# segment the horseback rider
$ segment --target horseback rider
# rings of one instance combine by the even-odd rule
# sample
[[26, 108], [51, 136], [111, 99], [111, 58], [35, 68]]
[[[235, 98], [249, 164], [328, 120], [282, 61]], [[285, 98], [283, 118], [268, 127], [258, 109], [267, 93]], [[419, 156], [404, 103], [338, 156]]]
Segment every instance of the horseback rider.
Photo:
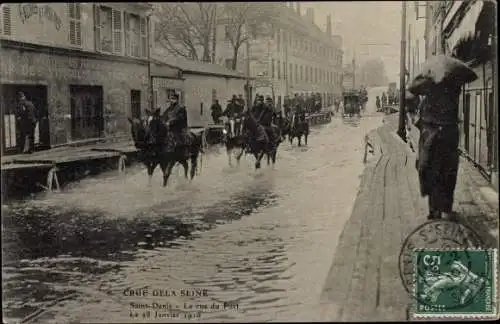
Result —
[[188, 157], [189, 153], [189, 140], [187, 131], [188, 129], [187, 111], [184, 105], [179, 102], [179, 95], [175, 93], [170, 98], [170, 105], [165, 111], [162, 116], [162, 120], [166, 122], [169, 129], [173, 136], [175, 148], [182, 150]]
[[260, 95], [259, 96], [256, 101], [256, 104], [252, 107], [251, 112], [255, 117], [258, 123], [263, 126], [268, 136], [270, 141], [273, 142], [276, 140], [277, 136], [275, 133], [272, 122], [273, 122], [274, 113], [274, 109], [271, 97], [267, 97], [265, 104], [264, 101], [264, 96]]
[[241, 106], [241, 105], [238, 98], [234, 95], [233, 94], [232, 98], [223, 113], [223, 115], [229, 118], [230, 127], [231, 137], [234, 137], [239, 135], [239, 125], [235, 125], [231, 123], [231, 120], [233, 120], [237, 118], [241, 118], [243, 111], [244, 106]]
[[380, 97], [378, 96], [376, 96], [376, 105], [377, 111], [380, 111], [381, 105]]

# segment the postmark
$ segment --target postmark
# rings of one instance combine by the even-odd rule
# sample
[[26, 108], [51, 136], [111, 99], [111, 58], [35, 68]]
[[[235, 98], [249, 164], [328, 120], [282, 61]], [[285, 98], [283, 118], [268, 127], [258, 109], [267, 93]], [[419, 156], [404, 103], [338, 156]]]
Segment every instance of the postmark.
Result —
[[415, 278], [414, 274], [415, 264], [415, 259], [413, 251], [417, 249], [462, 249], [479, 248], [484, 247], [484, 243], [479, 235], [469, 227], [461, 223], [444, 220], [434, 220], [425, 223], [413, 230], [403, 243], [399, 257], [399, 267], [401, 280], [406, 291], [413, 296], [413, 289], [415, 285]]
[[[477, 251], [491, 251], [484, 248], [485, 244], [477, 233], [465, 224], [444, 220], [432, 220], [421, 225], [411, 232], [404, 242], [399, 255], [399, 267], [402, 283], [405, 289], [412, 297], [414, 301], [412, 309], [413, 318], [417, 316], [418, 306], [423, 310], [436, 310], [436, 305], [432, 298], [425, 294], [418, 291], [417, 286], [420, 282], [420, 291], [427, 283], [426, 279], [428, 269], [418, 264], [437, 262], [438, 256], [432, 253], [424, 259], [424, 255], [416, 255], [417, 251], [450, 251], [446, 256], [438, 259], [448, 261], [452, 258], [468, 269], [472, 269], [478, 260]], [[429, 317], [463, 317], [460, 310], [473, 305], [476, 299], [472, 297], [470, 292], [461, 304], [455, 297], [461, 290], [457, 288], [454, 292], [454, 302], [449, 300], [440, 306], [438, 313], [432, 313]], [[480, 272], [482, 276], [493, 276], [490, 293], [496, 293], [496, 274], [497, 269], [496, 265], [484, 266], [484, 271]], [[486, 253], [482, 256], [490, 265], [496, 257]], [[476, 314], [475, 317], [494, 316], [486, 314]], [[475, 294], [484, 292], [480, 289], [471, 291]], [[426, 313], [422, 313], [423, 317], [428, 317]], [[496, 303], [493, 311], [496, 312]], [[433, 280], [429, 277], [429, 283]], [[454, 267], [459, 267], [458, 263]]]
[[462, 319], [479, 318], [497, 318], [497, 249], [418, 249], [414, 252], [415, 262], [415, 279], [414, 293], [416, 304], [413, 310], [412, 317], [417, 318], [458, 318]]

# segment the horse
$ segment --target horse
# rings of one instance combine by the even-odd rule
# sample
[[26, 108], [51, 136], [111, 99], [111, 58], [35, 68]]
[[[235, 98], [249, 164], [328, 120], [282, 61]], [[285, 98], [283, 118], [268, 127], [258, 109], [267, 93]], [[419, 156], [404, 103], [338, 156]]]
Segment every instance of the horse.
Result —
[[307, 146], [309, 131], [309, 125], [306, 119], [302, 119], [296, 114], [292, 114], [292, 119], [290, 123], [289, 140], [290, 144], [292, 145], [294, 137], [298, 139], [298, 146], [301, 146], [301, 141], [303, 135], [304, 137], [306, 147]]
[[[254, 156], [256, 160], [255, 167], [258, 170], [261, 166], [261, 161], [265, 153], [267, 156], [268, 166], [272, 160], [273, 166], [276, 161], [277, 149], [280, 142], [279, 136], [275, 141], [271, 141], [264, 127], [258, 123], [255, 117], [251, 111], [248, 108], [244, 114], [243, 123], [243, 132], [245, 140], [244, 141], [249, 150]], [[239, 160], [245, 151], [243, 149], [239, 155], [238, 154], [237, 160]]]
[[166, 187], [170, 175], [173, 168], [177, 162], [183, 166], [185, 177], [187, 180], [189, 166], [187, 160], [189, 159], [191, 163], [190, 179], [193, 180], [198, 164], [198, 156], [201, 159], [200, 153], [204, 153], [202, 148], [203, 143], [201, 134], [197, 135], [192, 132], [187, 133], [190, 139], [188, 149], [188, 154], [183, 150], [178, 147], [172, 147], [172, 134], [168, 129], [165, 123], [158, 118], [149, 119], [149, 122], [128, 118], [131, 126], [132, 137], [135, 145], [138, 149], [142, 161], [146, 166], [150, 184], [155, 169], [159, 164], [163, 174], [163, 186]]
[[[243, 117], [239, 118], [230, 118], [226, 124], [223, 131], [224, 135], [223, 137], [223, 141], [226, 147], [226, 151], [228, 156], [229, 165], [232, 166], [231, 156], [233, 149], [240, 149], [242, 153], [245, 149], [245, 141], [242, 130], [243, 122], [242, 124]], [[241, 159], [237, 159], [238, 165]], [[241, 157], [240, 154], [237, 156]]]

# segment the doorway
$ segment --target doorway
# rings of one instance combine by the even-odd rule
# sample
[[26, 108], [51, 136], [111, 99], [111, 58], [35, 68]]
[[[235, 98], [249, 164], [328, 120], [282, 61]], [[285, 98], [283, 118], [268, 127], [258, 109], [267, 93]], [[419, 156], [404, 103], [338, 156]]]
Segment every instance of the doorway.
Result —
[[101, 86], [82, 86], [70, 85], [70, 92], [71, 118], [71, 130], [72, 140], [82, 140], [102, 137], [104, 128], [103, 107], [103, 91]]
[[140, 120], [141, 116], [141, 91], [139, 90], [131, 90], [131, 99], [130, 97], [131, 103], [131, 115], [133, 119], [135, 118]]
[[19, 153], [17, 148], [19, 141], [19, 131], [17, 128], [15, 114], [18, 104], [18, 92], [23, 92], [28, 100], [32, 102], [35, 107], [38, 121], [35, 131], [35, 145], [34, 149], [37, 151], [50, 148], [50, 137], [49, 116], [47, 100], [47, 86], [43, 85], [9, 84], [1, 84], [1, 91], [0, 108], [2, 119], [1, 127], [2, 145], [2, 154], [8, 154]]

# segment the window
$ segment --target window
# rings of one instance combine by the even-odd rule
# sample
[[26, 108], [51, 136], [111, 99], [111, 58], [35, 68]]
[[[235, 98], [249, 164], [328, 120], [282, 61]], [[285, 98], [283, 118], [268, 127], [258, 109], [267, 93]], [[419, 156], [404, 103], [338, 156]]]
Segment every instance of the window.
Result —
[[225, 67], [228, 69], [232, 69], [233, 61], [232, 59], [226, 59], [225, 62]]
[[297, 83], [299, 80], [298, 66], [299, 65], [295, 64], [295, 82]]
[[305, 81], [308, 82], [309, 80], [309, 68], [307, 65], [305, 68]]
[[304, 80], [303, 67], [301, 64], [300, 69], [300, 80], [303, 81]]
[[288, 73], [290, 82], [293, 82], [293, 64], [291, 63], [290, 62], [289, 67]]
[[6, 4], [4, 4], [2, 8], [2, 13], [1, 11], [2, 17], [2, 29], [3, 35], [12, 35], [12, 31], [11, 14], [11, 8]]
[[272, 77], [274, 80], [275, 76], [275, 63], [273, 58], [271, 61], [271, 71]]
[[81, 3], [68, 3], [69, 17], [69, 37], [71, 45], [80, 46], [82, 45], [81, 32]]
[[228, 25], [226, 25], [224, 26], [225, 40], [230, 40], [231, 38], [230, 26]]
[[102, 6], [99, 6], [96, 15], [96, 40], [97, 38], [96, 46], [98, 50], [110, 53], [122, 53], [122, 32], [121, 11]]
[[132, 118], [135, 118], [140, 119], [141, 117], [141, 91], [139, 90], [131, 90], [130, 94], [131, 96], [131, 114]]
[[125, 54], [130, 56], [139, 57], [140, 53], [141, 35], [140, 24], [140, 20], [139, 16], [132, 14], [125, 14]]
[[281, 79], [281, 65], [279, 59], [277, 62], [277, 78], [280, 79]]

